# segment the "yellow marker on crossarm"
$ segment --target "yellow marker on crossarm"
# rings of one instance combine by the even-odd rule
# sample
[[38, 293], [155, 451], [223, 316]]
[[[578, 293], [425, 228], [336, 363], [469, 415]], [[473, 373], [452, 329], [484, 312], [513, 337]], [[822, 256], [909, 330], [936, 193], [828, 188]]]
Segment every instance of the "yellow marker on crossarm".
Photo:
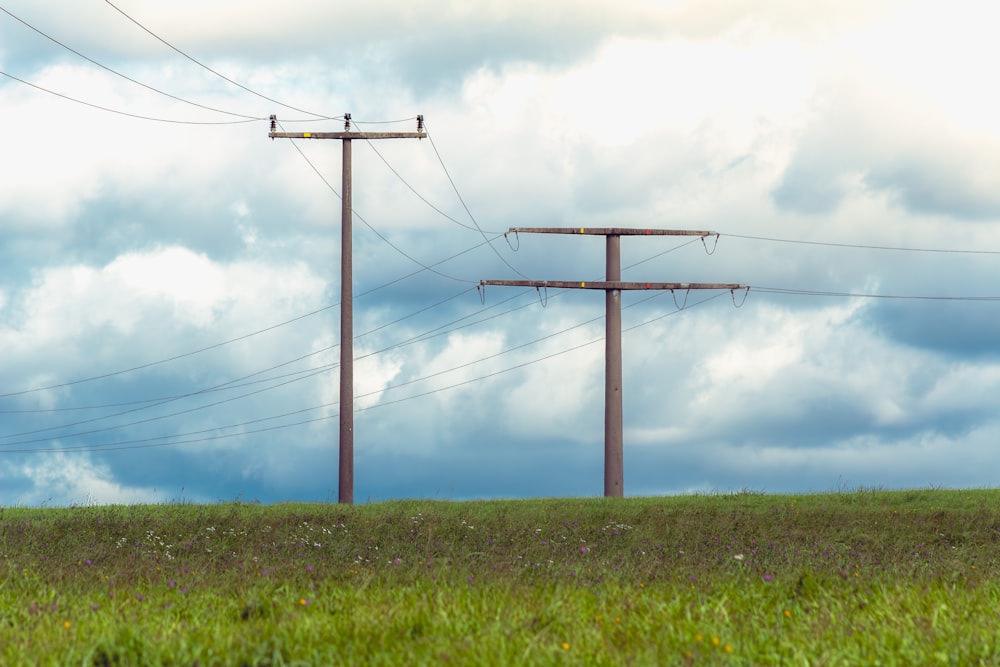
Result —
[[585, 288], [586, 287], [586, 283], [585, 282], [581, 282], [581, 288]]
[[583, 234], [585, 233], [585, 229], [584, 228], [580, 228], [580, 233]]
[[309, 132], [304, 132], [303, 135], [304, 138], [309, 138], [311, 137], [311, 133]]

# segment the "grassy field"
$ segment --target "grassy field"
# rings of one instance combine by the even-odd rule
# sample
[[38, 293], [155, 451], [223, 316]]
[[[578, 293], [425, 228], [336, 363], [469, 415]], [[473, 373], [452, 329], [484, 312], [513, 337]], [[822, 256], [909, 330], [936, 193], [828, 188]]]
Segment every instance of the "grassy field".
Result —
[[512, 665], [516, 664], [657, 665], [1000, 665], [1000, 491], [860, 491], [794, 496], [747, 493], [635, 499], [559, 499], [477, 502], [406, 501], [354, 506], [323, 505], [185, 504], [0, 510], [0, 663], [7, 665]]

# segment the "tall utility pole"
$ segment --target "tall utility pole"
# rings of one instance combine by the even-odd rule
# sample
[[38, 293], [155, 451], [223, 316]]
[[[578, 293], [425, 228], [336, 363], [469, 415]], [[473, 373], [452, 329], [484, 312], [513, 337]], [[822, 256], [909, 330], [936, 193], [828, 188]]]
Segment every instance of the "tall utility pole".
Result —
[[354, 429], [353, 334], [352, 208], [352, 139], [367, 140], [409, 138], [421, 139], [425, 137], [422, 114], [417, 116], [417, 132], [351, 132], [351, 113], [344, 113], [344, 132], [307, 132], [293, 133], [276, 131], [276, 116], [271, 115], [270, 138], [309, 139], [337, 139], [342, 141], [342, 183], [341, 288], [340, 341], [339, 487], [338, 494], [339, 503], [354, 503]]
[[614, 228], [511, 228], [508, 233], [531, 233], [597, 235], [606, 237], [606, 280], [597, 282], [575, 281], [482, 280], [480, 285], [523, 286], [539, 288], [587, 289], [604, 290], [606, 295], [605, 418], [604, 494], [607, 498], [624, 496], [623, 485], [622, 350], [621, 341], [621, 290], [678, 290], [709, 289], [728, 290], [745, 289], [744, 285], [735, 284], [640, 282], [621, 282], [620, 236], [712, 236], [715, 232], [680, 230]]

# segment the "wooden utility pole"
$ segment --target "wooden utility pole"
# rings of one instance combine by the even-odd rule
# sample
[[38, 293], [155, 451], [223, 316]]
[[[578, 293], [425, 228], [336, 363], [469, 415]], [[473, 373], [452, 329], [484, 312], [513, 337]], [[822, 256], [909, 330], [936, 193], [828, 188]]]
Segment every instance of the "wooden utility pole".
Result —
[[417, 116], [417, 132], [351, 132], [351, 114], [347, 112], [344, 116], [345, 126], [343, 132], [305, 132], [293, 133], [276, 131], [276, 116], [271, 116], [270, 138], [309, 139], [337, 139], [342, 141], [342, 194], [341, 279], [340, 350], [339, 478], [338, 497], [339, 503], [354, 503], [354, 429], [353, 334], [352, 202], [352, 140], [367, 140], [409, 138], [421, 139], [425, 137], [422, 114]]
[[606, 295], [605, 418], [604, 494], [607, 497], [623, 497], [622, 347], [621, 342], [621, 290], [676, 290], [709, 289], [728, 290], [745, 289], [745, 285], [722, 283], [621, 282], [620, 236], [712, 236], [713, 232], [704, 231], [616, 228], [511, 228], [508, 233], [531, 233], [597, 235], [606, 237], [606, 280], [593, 282], [580, 281], [486, 280], [481, 280], [481, 285], [523, 286], [539, 288], [587, 289], [604, 290]]

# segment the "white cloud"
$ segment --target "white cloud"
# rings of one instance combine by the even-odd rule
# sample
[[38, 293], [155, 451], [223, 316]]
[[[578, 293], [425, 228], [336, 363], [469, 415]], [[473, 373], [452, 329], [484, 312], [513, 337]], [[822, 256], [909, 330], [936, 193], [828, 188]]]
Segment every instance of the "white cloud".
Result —
[[[469, 219], [432, 150], [437, 147], [466, 203], [486, 230], [514, 226], [645, 226], [716, 229], [725, 235], [710, 260], [699, 247], [667, 253], [669, 243], [624, 244], [629, 263], [663, 253], [628, 272], [631, 279], [730, 281], [803, 290], [967, 293], [996, 283], [990, 259], [772, 243], [733, 235], [898, 246], [990, 248], [997, 238], [998, 96], [987, 84], [998, 51], [983, 3], [821, 1], [489, 2], [477, 6], [421, 0], [405, 6], [382, 1], [338, 7], [315, 0], [291, 0], [278, 13], [258, 2], [122, 2], [122, 8], [230, 76], [295, 105], [368, 120], [425, 113], [435, 142], [382, 142], [376, 147], [417, 191], [462, 222]], [[0, 392], [88, 377], [207, 347], [335, 302], [339, 202], [287, 141], [267, 141], [265, 121], [244, 126], [181, 126], [123, 118], [2, 81], [6, 170], [0, 187]], [[988, 304], [926, 308], [919, 302], [876, 303], [753, 294], [743, 310], [694, 309], [626, 334], [626, 442], [642, 443], [644, 488], [713, 488], [746, 473], [810, 486], [836, 465], [853, 473], [906, 455], [908, 481], [945, 466], [939, 448], [955, 447], [979, 461], [992, 428], [988, 401], [998, 382]], [[598, 322], [486, 361], [478, 360], [601, 314], [598, 300], [563, 308], [553, 303], [358, 361], [359, 450], [366, 466], [397, 462], [403, 487], [371, 495], [425, 494], [404, 463], [452, 452], [432, 473], [459, 478], [450, 462], [484, 460], [497, 468], [554, 445], [588, 460], [602, 440], [603, 350], [600, 344], [412, 401], [396, 399], [494, 373], [602, 335]], [[77, 407], [194, 390], [276, 366], [272, 376], [336, 362], [336, 350], [277, 366], [334, 344], [337, 314], [333, 311], [142, 373], [1, 399], [1, 407]], [[44, 0], [15, 3], [12, 10], [135, 77], [200, 103], [288, 120], [299, 114], [239, 91], [168, 50], [106, 6], [83, 8]], [[315, 461], [329, 451], [331, 423], [141, 453], [186, 471], [200, 469], [209, 497], [286, 493], [326, 498], [330, 483]], [[357, 341], [358, 355], [393, 346], [471, 312], [467, 303], [430, 307], [459, 287], [427, 273], [390, 284], [415, 268], [355, 219], [357, 289], [388, 285], [355, 303], [359, 330], [388, 326]], [[355, 147], [356, 212], [420, 262], [434, 261], [483, 242], [480, 235], [447, 222], [413, 195], [364, 143]], [[0, 23], [2, 67], [65, 93], [132, 112], [177, 119], [216, 117], [104, 74], [7, 20]], [[305, 381], [120, 432], [54, 439], [67, 445], [214, 428], [336, 401], [336, 369]], [[600, 244], [521, 236], [517, 255], [498, 239], [495, 250], [527, 276], [557, 279], [595, 278], [603, 271]], [[113, 497], [157, 477], [130, 456], [99, 459], [55, 458]], [[512, 277], [509, 269], [485, 246], [440, 268], [462, 279]], [[298, 144], [335, 190], [340, 188], [340, 145], [321, 141]], [[70, 421], [50, 414], [12, 416], [8, 433]], [[660, 464], [681, 452], [691, 456], [683, 474], [659, 484]], [[625, 314], [635, 323], [669, 311], [669, 296]], [[711, 465], [724, 455], [731, 464], [723, 477]], [[828, 469], [805, 465], [819, 451]], [[333, 406], [289, 420], [334, 414]], [[954, 479], [970, 479], [967, 468], [956, 465]], [[440, 372], [399, 390], [388, 387]]]
[[[221, 263], [181, 247], [167, 247], [151, 251], [128, 253], [100, 268], [83, 265], [56, 266], [40, 271], [33, 286], [19, 293], [10, 308], [18, 316], [0, 324], [0, 343], [16, 357], [8, 357], [4, 385], [9, 391], [39, 385], [39, 369], [48, 369], [46, 384], [55, 379], [67, 381], [141, 363], [146, 363], [196, 349], [200, 340], [215, 343], [247, 334], [308, 312], [323, 304], [324, 281], [300, 264], [271, 264], [254, 261]], [[274, 359], [284, 358], [284, 352], [263, 337], [249, 355], [234, 349], [228, 351], [230, 361], [239, 369], [257, 369]]]
[[57, 452], [49, 454], [36, 455], [28, 461], [14, 468], [5, 476], [8, 483], [15, 481], [30, 485], [27, 490], [13, 494], [5, 493], [1, 502], [5, 505], [18, 505], [35, 506], [43, 504], [60, 505], [85, 504], [127, 504], [164, 502], [172, 499], [167, 492], [148, 488], [124, 485], [115, 480], [114, 474], [108, 465], [94, 462], [89, 455]]
[[[599, 342], [568, 353], [553, 357], [527, 367], [510, 379], [500, 404], [502, 410], [497, 415], [513, 438], [557, 438], [583, 442], [593, 440], [595, 429], [603, 429], [604, 363], [604, 345]], [[521, 359], [539, 359], [589, 342], [604, 335], [591, 327], [586, 327], [533, 346], [526, 353], [517, 355]], [[551, 325], [556, 332], [576, 323], [564, 319], [544, 318], [546, 329]]]

